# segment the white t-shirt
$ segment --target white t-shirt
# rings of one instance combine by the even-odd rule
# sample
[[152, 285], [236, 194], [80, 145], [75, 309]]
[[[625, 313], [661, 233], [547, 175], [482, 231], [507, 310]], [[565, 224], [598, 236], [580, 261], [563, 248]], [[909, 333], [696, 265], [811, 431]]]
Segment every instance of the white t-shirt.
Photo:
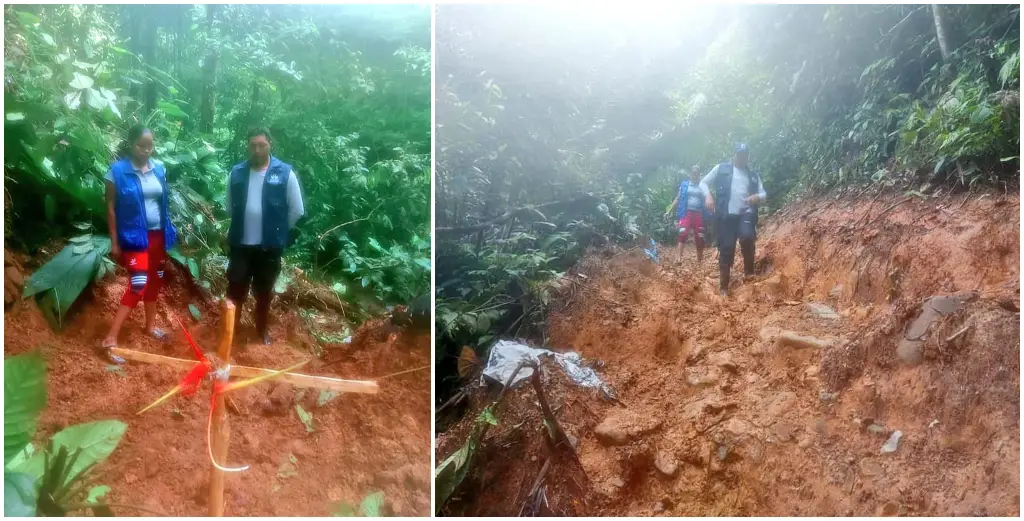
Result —
[[[154, 173], [154, 165], [150, 160], [145, 170], [141, 170], [132, 163], [135, 175], [139, 178], [142, 192], [147, 226], [147, 230], [162, 230], [160, 206], [163, 193], [163, 188], [157, 177]], [[112, 170], [108, 170], [105, 180], [111, 183], [115, 183]]]
[[[262, 241], [262, 216], [263, 204], [262, 191], [268, 166], [260, 170], [250, 170], [249, 177], [241, 243], [245, 245], [260, 245]], [[304, 209], [298, 181], [294, 171], [290, 171], [286, 194], [288, 209], [288, 224], [291, 229], [304, 213]], [[226, 208], [231, 209], [231, 197], [229, 188], [226, 199]]]
[[[728, 208], [728, 215], [737, 215], [750, 211], [750, 206], [745, 202], [749, 195], [749, 174], [746, 169], [742, 169], [733, 165], [732, 185], [731, 187]], [[701, 189], [706, 193], [714, 194], [714, 190], [711, 188], [718, 173], [719, 165], [716, 165], [700, 182]], [[766, 198], [762, 180], [758, 177], [758, 188], [756, 193], [762, 201]], [[716, 213], [722, 211], [722, 209], [716, 208]]]

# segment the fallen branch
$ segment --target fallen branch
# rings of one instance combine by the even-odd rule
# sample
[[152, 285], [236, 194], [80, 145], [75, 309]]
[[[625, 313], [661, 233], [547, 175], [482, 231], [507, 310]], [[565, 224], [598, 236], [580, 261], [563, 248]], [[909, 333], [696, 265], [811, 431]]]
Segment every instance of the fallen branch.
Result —
[[567, 435], [560, 425], [551, 409], [546, 397], [541, 380], [541, 374], [539, 364], [531, 362], [526, 366], [533, 369], [533, 373], [531, 376], [531, 381], [538, 398], [539, 403], [543, 414], [546, 420], [550, 423], [550, 427], [554, 432], [552, 433], [556, 443], [556, 448], [559, 444], [563, 444], [576, 456], [576, 451]]
[[907, 196], [902, 199], [891, 205], [885, 209], [868, 224], [869, 226], [875, 224], [887, 213], [898, 206], [910, 200], [913, 196]]
[[958, 331], [946, 339], [947, 343], [951, 342], [955, 340], [961, 336], [969, 330], [972, 324], [968, 324]]
[[545, 477], [552, 465], [553, 457], [548, 457], [545, 461], [541, 469], [531, 487], [527, 500], [520, 509], [519, 515], [521, 516], [523, 511], [528, 503], [535, 501], [535, 497]]
[[825, 349], [831, 346], [831, 342], [807, 336], [800, 335], [790, 331], [783, 331], [779, 334], [778, 343], [781, 346], [786, 345], [797, 348], [808, 348]]
[[346, 222], [333, 227], [324, 232], [318, 237], [318, 241], [322, 241], [328, 234], [338, 229], [351, 224], [358, 222], [369, 220], [372, 216], [375, 211], [380, 208], [383, 203], [383, 201], [377, 205], [377, 207], [370, 211], [370, 213], [365, 217]]
[[459, 391], [456, 395], [451, 398], [442, 405], [435, 410], [435, 416], [440, 414], [443, 410], [450, 406], [457, 404], [467, 397], [464, 391]]

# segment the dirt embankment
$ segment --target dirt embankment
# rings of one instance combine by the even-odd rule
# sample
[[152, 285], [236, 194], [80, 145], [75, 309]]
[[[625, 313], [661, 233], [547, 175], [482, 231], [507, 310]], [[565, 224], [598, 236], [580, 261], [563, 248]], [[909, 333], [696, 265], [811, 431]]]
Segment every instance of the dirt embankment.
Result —
[[[605, 251], [588, 256], [571, 274], [574, 285], [549, 321], [550, 346], [582, 353], [618, 392], [618, 405], [555, 378], [547, 383], [558, 421], [576, 438], [582, 471], [552, 469], [548, 476], [567, 476], [585, 488], [570, 498], [554, 497], [565, 489], [552, 486], [547, 512], [598, 515], [820, 515], [1019, 515], [1019, 259], [1020, 199], [1001, 196], [922, 200], [883, 195], [876, 198], [812, 200], [794, 205], [765, 221], [759, 241], [758, 278], [742, 284], [736, 274], [731, 298], [723, 302], [717, 295], [717, 258], [713, 255], [698, 267], [690, 246], [682, 267], [652, 265], [642, 254]], [[448, 507], [449, 515], [515, 515], [545, 459], [540, 414], [528, 389], [516, 389], [484, 444], [487, 451]], [[460, 445], [473, 413], [438, 439], [438, 456], [445, 457]], [[483, 406], [484, 397], [475, 396], [474, 411]]]
[[[282, 383], [262, 383], [233, 395], [239, 410], [230, 414], [232, 437], [227, 461], [232, 465], [249, 464], [250, 470], [226, 477], [226, 516], [328, 516], [338, 501], [357, 506], [364, 496], [377, 490], [384, 493], [385, 511], [398, 515], [430, 516], [430, 371], [420, 370], [380, 379], [386, 375], [427, 366], [431, 361], [429, 333], [392, 330], [379, 319], [366, 323], [356, 332], [352, 344], [327, 348], [323, 359], [313, 359], [300, 372], [351, 379], [377, 379], [381, 389], [378, 395], [344, 394], [318, 405], [319, 391], [299, 390]], [[205, 442], [209, 401], [208, 385], [193, 397], [178, 397], [138, 417], [136, 412], [172, 388], [184, 374], [173, 369], [130, 362], [120, 370], [94, 354], [94, 347], [100, 344], [124, 290], [125, 278], [122, 274], [116, 280], [86, 289], [65, 332], [53, 333], [32, 300], [18, 302], [5, 313], [4, 348], [5, 357], [40, 348], [47, 362], [49, 402], [41, 418], [37, 442], [72, 424], [115, 418], [129, 425], [121, 443], [100, 469], [99, 483], [111, 486], [108, 502], [139, 506], [174, 516], [206, 516], [210, 466]], [[306, 347], [315, 343], [297, 310], [276, 306], [271, 332], [275, 345], [235, 345], [234, 363], [279, 369], [311, 357]], [[186, 307], [190, 300], [183, 286], [173, 280], [164, 297], [165, 307], [187, 323], [193, 337], [204, 350], [216, 350], [218, 311], [202, 306], [202, 321], [195, 324]], [[185, 358], [193, 357], [177, 325], [161, 324], [173, 337], [165, 344], [141, 333], [141, 307], [132, 314], [121, 335], [121, 347]], [[297, 414], [296, 403], [313, 414], [313, 432], [308, 432]], [[139, 515], [138, 511], [115, 507], [117, 515]], [[323, 315], [327, 321], [341, 321], [339, 316]]]

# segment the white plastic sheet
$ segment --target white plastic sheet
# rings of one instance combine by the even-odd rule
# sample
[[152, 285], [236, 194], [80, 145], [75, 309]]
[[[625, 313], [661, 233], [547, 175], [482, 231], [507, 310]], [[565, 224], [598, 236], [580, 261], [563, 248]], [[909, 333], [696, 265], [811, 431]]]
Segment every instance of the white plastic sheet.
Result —
[[[615, 399], [614, 391], [608, 386], [592, 368], [583, 365], [581, 356], [575, 352], [559, 353], [545, 349], [535, 348], [516, 342], [502, 340], [497, 342], [491, 349], [487, 363], [483, 371], [483, 376], [504, 385], [522, 361], [527, 360], [538, 362], [541, 355], [550, 355], [563, 370], [570, 379], [582, 387], [595, 388], [601, 390], [609, 399]], [[533, 368], [523, 368], [511, 383], [513, 387], [522, 381], [532, 377]]]

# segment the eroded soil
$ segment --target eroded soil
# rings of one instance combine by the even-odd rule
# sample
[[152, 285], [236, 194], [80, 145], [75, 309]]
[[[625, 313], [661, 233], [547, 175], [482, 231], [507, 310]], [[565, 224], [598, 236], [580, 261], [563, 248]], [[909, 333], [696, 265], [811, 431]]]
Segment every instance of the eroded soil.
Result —
[[[759, 238], [758, 277], [745, 283], [736, 280], [728, 301], [717, 296], [717, 259], [713, 253], [698, 267], [691, 245], [679, 267], [668, 247], [662, 247], [662, 265], [655, 265], [637, 251], [595, 251], [579, 264], [549, 322], [550, 347], [580, 352], [616, 390], [621, 403], [612, 403], [557, 376], [554, 368], [545, 373], [549, 399], [560, 423], [578, 442], [579, 471], [567, 464], [549, 471], [552, 488], [542, 492], [542, 513], [600, 515], [742, 516], [1019, 515], [1019, 329], [1019, 198], [993, 195], [922, 200], [885, 196], [804, 201], [767, 220]], [[533, 391], [522, 387], [512, 392], [470, 475], [443, 511], [450, 515], [517, 515], [548, 453]], [[438, 437], [438, 461], [461, 446], [476, 414]], [[924, 328], [915, 323], [930, 296], [951, 295], [958, 300]], [[896, 430], [903, 434], [894, 453], [881, 450]], [[485, 392], [472, 392], [474, 412], [489, 402]], [[818, 346], [787, 342], [793, 336], [812, 339]], [[568, 480], [583, 486], [568, 490], [558, 483]]]
[[[430, 371], [423, 369], [381, 379], [386, 375], [430, 365], [430, 333], [387, 330], [380, 318], [362, 325], [350, 347], [334, 347], [301, 369], [303, 373], [354, 379], [378, 379], [379, 395], [344, 394], [318, 406], [319, 392], [271, 382], [244, 389], [233, 397], [240, 410], [230, 413], [231, 439], [228, 461], [231, 465], [249, 464], [250, 470], [227, 476], [225, 516], [328, 516], [339, 501], [356, 506], [369, 492], [383, 491], [386, 512], [407, 516], [430, 515]], [[192, 397], [178, 397], [138, 417], [136, 412], [172, 388], [183, 375], [174, 369], [129, 362], [121, 371], [95, 354], [127, 282], [121, 273], [115, 281], [88, 288], [64, 332], [53, 333], [32, 301], [20, 301], [5, 313], [4, 346], [5, 357], [40, 348], [47, 362], [48, 404], [39, 422], [38, 442], [71, 424], [114, 418], [129, 425], [120, 444], [100, 470], [99, 482], [112, 487], [107, 502], [134, 505], [173, 516], [206, 516], [210, 465], [206, 450], [206, 430], [209, 405], [208, 386]], [[312, 357], [304, 347], [314, 343], [296, 310], [274, 309], [273, 346], [236, 344], [233, 363], [279, 369]], [[202, 349], [214, 352], [217, 344], [218, 310], [203, 307], [201, 324], [189, 316], [187, 291], [173, 281], [165, 296], [165, 308], [185, 321]], [[121, 347], [192, 359], [183, 334], [171, 323], [161, 324], [173, 337], [165, 344], [141, 333], [141, 305], [121, 332]], [[313, 414], [314, 432], [308, 433], [297, 415], [296, 402]], [[114, 508], [116, 515], [141, 515], [129, 508]]]

